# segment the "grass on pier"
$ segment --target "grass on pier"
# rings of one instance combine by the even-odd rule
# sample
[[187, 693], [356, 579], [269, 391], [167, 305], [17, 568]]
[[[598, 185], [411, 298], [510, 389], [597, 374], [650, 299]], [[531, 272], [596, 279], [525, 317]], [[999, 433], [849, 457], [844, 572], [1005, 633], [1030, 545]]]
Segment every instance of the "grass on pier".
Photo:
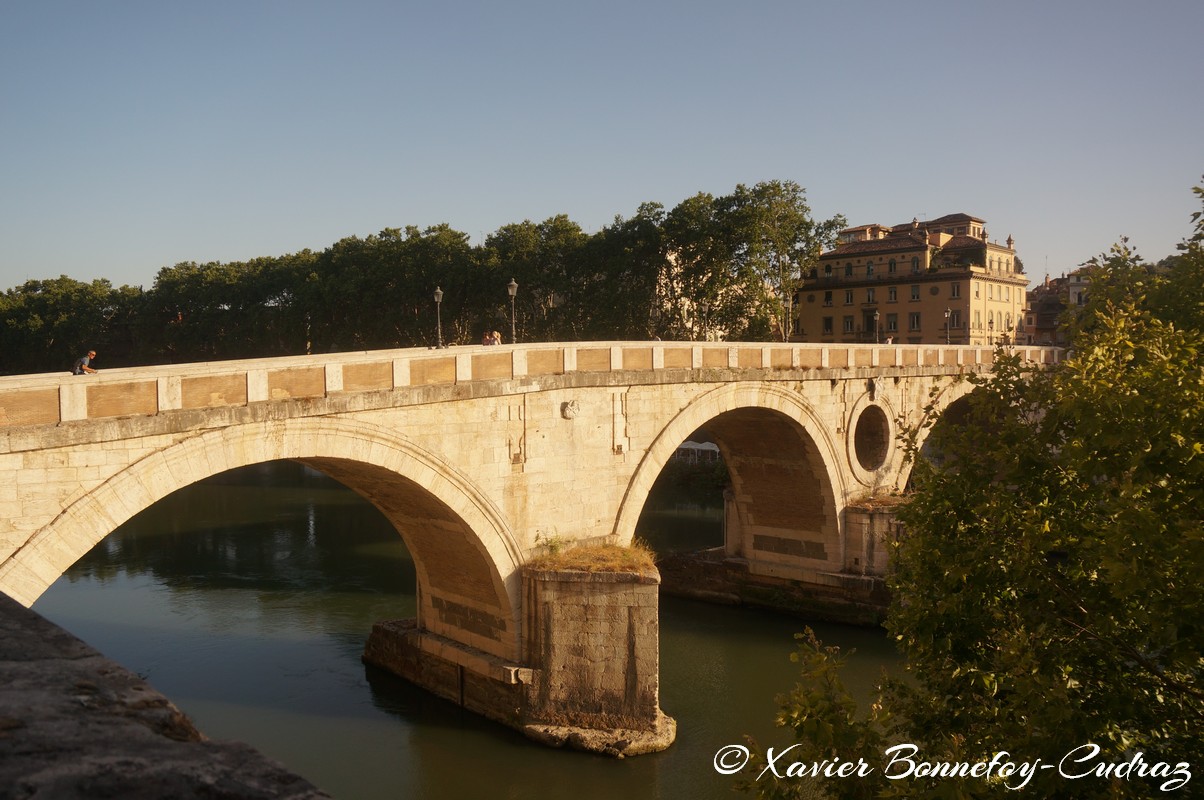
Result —
[[647, 544], [637, 538], [630, 546], [600, 545], [569, 547], [550, 545], [547, 552], [533, 559], [528, 565], [534, 569], [555, 570], [577, 570], [591, 572], [644, 572], [655, 569], [655, 554]]

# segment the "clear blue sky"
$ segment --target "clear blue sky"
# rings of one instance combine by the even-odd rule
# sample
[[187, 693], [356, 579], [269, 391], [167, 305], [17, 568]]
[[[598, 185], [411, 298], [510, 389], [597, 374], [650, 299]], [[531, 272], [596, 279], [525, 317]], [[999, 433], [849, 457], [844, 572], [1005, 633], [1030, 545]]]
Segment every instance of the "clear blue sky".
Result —
[[1062, 274], [1126, 235], [1148, 260], [1168, 255], [1188, 232], [1204, 165], [1204, 3], [1199, 0], [1056, 0], [989, 2], [628, 1], [394, 2], [279, 0], [226, 2], [6, 0], [0, 5], [0, 289], [59, 274], [150, 287], [158, 270], [182, 261], [235, 261], [325, 247], [346, 236], [445, 222], [478, 240], [504, 224], [564, 213], [591, 232], [653, 200], [670, 208], [696, 192], [728, 193], [738, 184], [782, 178], [803, 185], [816, 216], [889, 224], [961, 211], [986, 219], [993, 239], [1012, 237], [1032, 279]]

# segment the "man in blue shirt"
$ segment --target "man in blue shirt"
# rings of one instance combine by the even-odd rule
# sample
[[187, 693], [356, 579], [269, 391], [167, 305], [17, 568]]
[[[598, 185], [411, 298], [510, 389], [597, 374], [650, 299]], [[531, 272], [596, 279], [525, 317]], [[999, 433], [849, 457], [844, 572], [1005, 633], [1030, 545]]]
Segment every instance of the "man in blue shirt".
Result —
[[98, 371], [90, 366], [92, 360], [96, 355], [95, 350], [89, 350], [87, 354], [76, 361], [73, 368], [72, 373], [76, 375], [81, 375], [87, 373], [95, 373]]

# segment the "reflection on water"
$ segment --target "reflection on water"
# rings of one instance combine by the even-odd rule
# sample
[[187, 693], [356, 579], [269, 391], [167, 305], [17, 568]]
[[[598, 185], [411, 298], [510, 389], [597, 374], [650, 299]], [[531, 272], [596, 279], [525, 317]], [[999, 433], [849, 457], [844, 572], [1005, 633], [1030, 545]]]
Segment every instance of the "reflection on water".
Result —
[[[750, 733], [767, 742], [785, 741], [773, 726], [774, 696], [794, 683], [792, 634], [804, 623], [782, 616], [661, 598], [661, 705], [679, 724], [678, 742], [664, 753], [621, 760], [548, 749], [360, 663], [363, 644], [374, 620], [414, 616], [414, 566], [396, 533], [375, 509], [333, 481], [294, 464], [276, 463], [221, 476], [173, 494], [111, 534], [48, 590], [33, 608], [141, 675], [180, 706], [212, 738], [245, 740], [339, 798], [564, 798], [669, 798], [730, 796], [732, 779], [715, 774], [710, 762], [717, 749]], [[641, 521], [642, 535], [661, 549], [684, 549], [722, 544], [719, 509], [680, 509], [674, 514], [648, 513]], [[815, 624], [824, 640], [858, 649], [859, 678], [867, 688], [881, 665], [893, 661], [889, 645], [878, 631]]]

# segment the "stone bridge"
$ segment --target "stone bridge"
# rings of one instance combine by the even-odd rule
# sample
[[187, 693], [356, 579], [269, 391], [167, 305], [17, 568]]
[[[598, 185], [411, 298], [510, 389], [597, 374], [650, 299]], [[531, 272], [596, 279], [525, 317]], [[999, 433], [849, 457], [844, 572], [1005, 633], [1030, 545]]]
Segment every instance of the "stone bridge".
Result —
[[[718, 444], [731, 478], [725, 535], [727, 555], [756, 574], [824, 585], [881, 570], [886, 555], [845, 512], [857, 500], [904, 487], [908, 472], [895, 438], [900, 425], [916, 422], [934, 395], [943, 408], [970, 390], [961, 376], [991, 369], [991, 349], [957, 346], [847, 346], [652, 342], [588, 343], [365, 352], [112, 370], [85, 376], [58, 374], [0, 378], [0, 589], [27, 606], [79, 558], [126, 520], [177, 489], [226, 470], [278, 459], [298, 460], [341, 481], [373, 503], [395, 525], [418, 567], [418, 619], [378, 626], [364, 656], [472, 709], [543, 738], [605, 751], [634, 753], [667, 745], [673, 725], [658, 709], [656, 575], [572, 575], [523, 569], [536, 554], [583, 543], [629, 544], [650, 488], [680, 444], [701, 428]], [[1017, 348], [1034, 365], [1053, 363], [1056, 349]], [[591, 741], [589, 731], [620, 731]]]

